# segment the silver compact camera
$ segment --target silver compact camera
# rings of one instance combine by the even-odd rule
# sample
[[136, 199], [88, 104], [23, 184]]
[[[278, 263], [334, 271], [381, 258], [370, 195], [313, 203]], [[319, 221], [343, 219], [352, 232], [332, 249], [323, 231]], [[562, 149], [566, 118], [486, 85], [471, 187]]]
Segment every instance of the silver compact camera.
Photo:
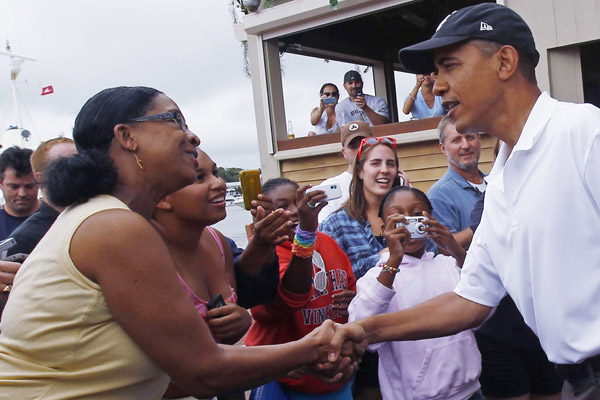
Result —
[[411, 235], [411, 239], [419, 239], [424, 238], [427, 233], [424, 229], [427, 226], [422, 222], [428, 220], [428, 218], [424, 216], [404, 216], [408, 223], [407, 224], [401, 223], [397, 223], [396, 227], [401, 226], [405, 226]]

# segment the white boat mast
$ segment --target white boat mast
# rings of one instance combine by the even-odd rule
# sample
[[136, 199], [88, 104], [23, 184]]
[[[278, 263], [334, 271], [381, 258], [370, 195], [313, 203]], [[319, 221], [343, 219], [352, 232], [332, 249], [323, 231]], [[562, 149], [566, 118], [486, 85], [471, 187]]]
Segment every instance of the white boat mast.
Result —
[[28, 140], [30, 133], [28, 130], [23, 129], [19, 106], [17, 89], [16, 84], [16, 80], [21, 70], [24, 61], [36, 61], [36, 59], [31, 57], [17, 54], [12, 52], [8, 39], [6, 42], [6, 51], [0, 51], [0, 55], [9, 56], [9, 63], [11, 79], [11, 91], [17, 122], [17, 129], [24, 140]]

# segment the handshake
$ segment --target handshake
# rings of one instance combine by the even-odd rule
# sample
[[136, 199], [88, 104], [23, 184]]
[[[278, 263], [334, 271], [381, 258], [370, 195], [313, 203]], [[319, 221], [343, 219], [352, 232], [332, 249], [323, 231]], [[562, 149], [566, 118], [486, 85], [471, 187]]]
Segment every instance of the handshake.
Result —
[[331, 320], [327, 320], [320, 326], [300, 340], [310, 343], [310, 347], [316, 351], [316, 361], [302, 369], [302, 372], [311, 374], [328, 383], [333, 383], [345, 381], [351, 378], [356, 371], [360, 360], [365, 351], [368, 344], [365, 332], [361, 325], [357, 323], [337, 324]]

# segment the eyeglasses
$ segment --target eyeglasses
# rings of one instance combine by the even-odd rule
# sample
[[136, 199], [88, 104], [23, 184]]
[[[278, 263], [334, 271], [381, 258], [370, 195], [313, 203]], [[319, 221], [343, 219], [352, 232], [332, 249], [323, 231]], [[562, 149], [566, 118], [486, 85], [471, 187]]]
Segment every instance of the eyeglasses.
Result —
[[328, 97], [335, 97], [339, 96], [339, 92], [323, 92], [324, 95]]
[[396, 147], [396, 141], [394, 138], [386, 137], [374, 138], [376, 137], [368, 137], [370, 138], [366, 138], [362, 139], [357, 155], [357, 160], [360, 160], [363, 148], [367, 146], [372, 146], [381, 143], [387, 144], [392, 146], [395, 151]]
[[136, 122], [159, 121], [166, 121], [171, 120], [177, 123], [180, 129], [184, 132], [188, 132], [188, 127], [186, 123], [185, 119], [182, 114], [178, 111], [171, 111], [164, 113], [155, 115], [145, 116], [140, 117], [131, 119], [130, 122]]

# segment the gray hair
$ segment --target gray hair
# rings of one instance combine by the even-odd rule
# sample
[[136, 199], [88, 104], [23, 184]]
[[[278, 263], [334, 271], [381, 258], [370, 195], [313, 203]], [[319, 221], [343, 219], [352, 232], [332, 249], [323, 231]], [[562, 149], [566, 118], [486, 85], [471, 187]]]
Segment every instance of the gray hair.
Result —
[[437, 128], [439, 139], [439, 143], [443, 145], [446, 135], [446, 128], [448, 124], [454, 124], [454, 121], [447, 115], [445, 115], [440, 121]]

